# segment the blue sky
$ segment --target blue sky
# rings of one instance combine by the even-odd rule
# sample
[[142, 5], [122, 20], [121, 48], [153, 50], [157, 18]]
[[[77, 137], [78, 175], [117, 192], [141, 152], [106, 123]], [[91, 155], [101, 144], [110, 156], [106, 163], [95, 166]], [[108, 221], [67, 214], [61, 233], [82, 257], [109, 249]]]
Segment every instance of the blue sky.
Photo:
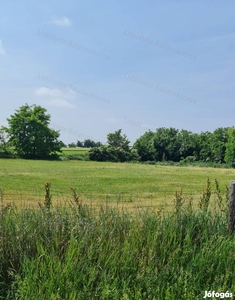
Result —
[[41, 105], [51, 114], [51, 128], [60, 129], [62, 140], [67, 143], [88, 138], [105, 143], [107, 134], [121, 128], [132, 143], [148, 129], [154, 130], [160, 127], [171, 127], [190, 130], [194, 132], [211, 131], [219, 127], [234, 126], [235, 96], [235, 2], [211, 0], [206, 1], [166, 0], [84, 0], [80, 1], [62, 0], [9, 0], [0, 3], [0, 95], [2, 103], [0, 111], [0, 125], [7, 125], [6, 119], [25, 103]]

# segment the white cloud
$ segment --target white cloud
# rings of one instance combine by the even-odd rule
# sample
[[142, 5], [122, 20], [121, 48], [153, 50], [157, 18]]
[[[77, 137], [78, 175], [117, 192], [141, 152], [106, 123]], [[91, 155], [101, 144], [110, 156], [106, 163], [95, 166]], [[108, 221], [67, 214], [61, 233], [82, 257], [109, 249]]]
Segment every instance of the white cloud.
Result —
[[35, 94], [39, 96], [45, 96], [60, 97], [63, 95], [63, 92], [58, 89], [50, 89], [45, 87], [41, 87], [35, 90]]
[[45, 87], [41, 87], [35, 90], [35, 95], [41, 97], [46, 104], [52, 106], [61, 107], [74, 108], [75, 106], [68, 101], [75, 99], [74, 94], [75, 93], [68, 91], [70, 92], [65, 93], [58, 89], [50, 89]]
[[2, 43], [2, 42], [0, 38], [0, 55], [4, 55], [5, 54], [5, 50]]
[[57, 18], [55, 16], [51, 22], [52, 23], [55, 25], [60, 26], [70, 26], [71, 24], [71, 22], [67, 17]]

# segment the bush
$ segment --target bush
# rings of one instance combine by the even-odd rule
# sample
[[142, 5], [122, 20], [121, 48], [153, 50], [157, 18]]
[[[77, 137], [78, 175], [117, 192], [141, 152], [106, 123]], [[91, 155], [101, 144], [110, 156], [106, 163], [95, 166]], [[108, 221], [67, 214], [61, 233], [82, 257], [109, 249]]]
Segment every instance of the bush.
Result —
[[184, 163], [191, 162], [195, 162], [196, 161], [196, 157], [194, 156], [187, 156], [187, 157], [180, 160], [182, 162], [186, 162]]

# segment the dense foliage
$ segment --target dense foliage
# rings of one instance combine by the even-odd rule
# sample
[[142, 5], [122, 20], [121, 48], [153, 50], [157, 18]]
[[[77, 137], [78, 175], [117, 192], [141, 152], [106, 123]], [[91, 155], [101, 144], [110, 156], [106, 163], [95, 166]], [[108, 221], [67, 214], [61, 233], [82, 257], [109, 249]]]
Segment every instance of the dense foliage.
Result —
[[219, 128], [212, 132], [202, 132], [199, 134], [186, 130], [180, 130], [173, 128], [167, 128], [162, 127], [155, 130], [155, 132], [151, 131], [145, 132], [142, 136], [137, 139], [132, 147], [130, 147], [130, 142], [125, 135], [121, 135], [121, 129], [113, 133], [107, 135], [108, 146], [96, 147], [88, 152], [91, 160], [102, 161], [108, 161], [121, 162], [135, 160], [143, 162], [162, 162], [166, 161], [179, 162], [196, 162], [196, 161], [216, 163], [227, 163], [228, 166], [235, 166], [235, 128]]
[[191, 161], [199, 161], [225, 163], [232, 164], [235, 160], [235, 128], [218, 128], [213, 133], [209, 132], [203, 132], [198, 134], [185, 130], [180, 130], [173, 128], [158, 128], [156, 132], [148, 131], [138, 139], [136, 141], [133, 146], [133, 149], [136, 149], [141, 161], [170, 161], [179, 162], [180, 160]]
[[123, 162], [134, 160], [136, 160], [139, 158], [137, 153], [135, 150], [131, 150], [130, 146], [130, 142], [125, 134], [123, 136], [121, 133], [121, 129], [118, 130], [113, 133], [109, 133], [107, 136], [107, 140], [108, 144], [107, 146], [96, 147], [92, 149], [89, 150], [89, 156], [90, 160], [99, 161]]
[[27, 104], [18, 109], [15, 114], [8, 118], [8, 128], [4, 128], [9, 137], [9, 144], [13, 146], [17, 154], [23, 157], [30, 158], [44, 158], [53, 155], [60, 151], [61, 145], [60, 141], [58, 140], [59, 136], [59, 132], [49, 128], [50, 119], [50, 115], [46, 114], [46, 110], [40, 106], [34, 105], [30, 106]]

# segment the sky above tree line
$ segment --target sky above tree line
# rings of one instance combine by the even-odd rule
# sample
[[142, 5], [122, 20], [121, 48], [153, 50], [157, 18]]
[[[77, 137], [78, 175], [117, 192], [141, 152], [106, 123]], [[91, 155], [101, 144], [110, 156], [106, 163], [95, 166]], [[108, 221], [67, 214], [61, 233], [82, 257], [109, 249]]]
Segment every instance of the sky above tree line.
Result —
[[107, 134], [121, 128], [132, 143], [147, 130], [154, 130], [160, 127], [170, 127], [189, 130], [193, 132], [212, 131], [219, 127], [229, 127], [235, 125], [234, 115], [235, 107], [234, 95], [235, 91], [234, 79], [235, 75], [235, 2], [226, 0], [222, 1], [212, 0], [207, 1], [139, 0], [84, 0], [78, 1], [66, 0], [20, 0], [2, 0], [0, 6], [0, 94], [2, 101], [0, 112], [0, 125], [7, 125], [6, 119], [25, 103], [41, 105], [51, 114], [51, 127], [60, 131], [62, 140], [66, 143], [89, 139], [105, 143]]

